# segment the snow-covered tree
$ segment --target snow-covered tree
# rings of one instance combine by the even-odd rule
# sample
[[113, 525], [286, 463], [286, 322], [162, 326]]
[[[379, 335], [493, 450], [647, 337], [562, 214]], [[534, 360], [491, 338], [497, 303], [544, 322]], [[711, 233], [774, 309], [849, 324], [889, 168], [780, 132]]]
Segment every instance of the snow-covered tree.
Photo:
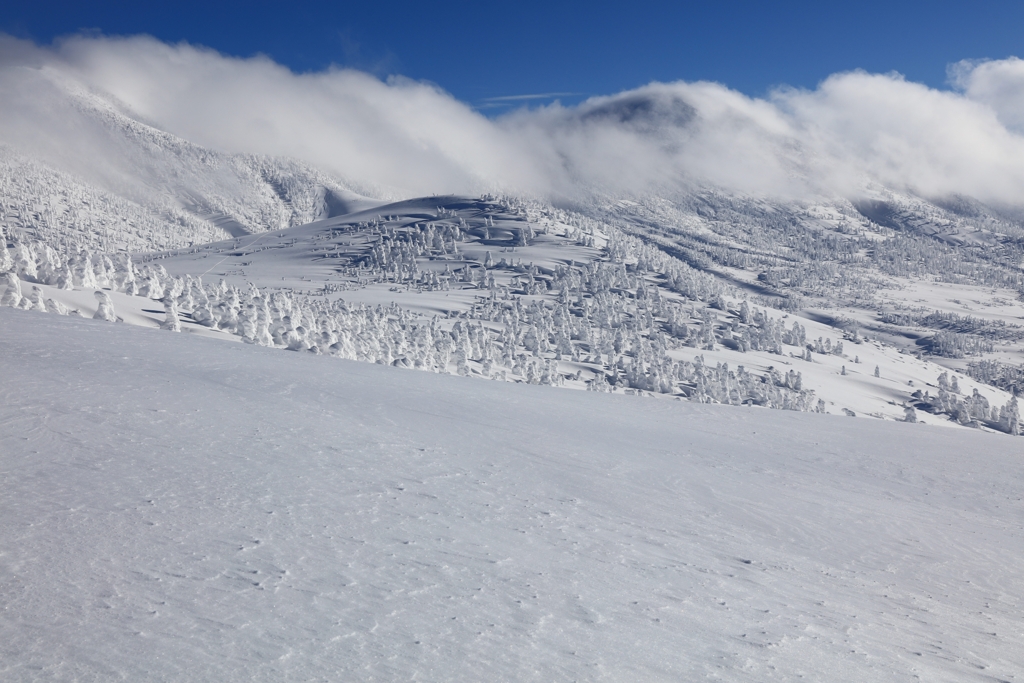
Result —
[[7, 272], [4, 276], [5, 291], [0, 299], [0, 306], [20, 307], [23, 298], [19, 279], [14, 272]]
[[92, 319], [102, 320], [110, 322], [117, 322], [117, 317], [114, 311], [113, 302], [107, 293], [101, 290], [96, 290], [94, 295], [98, 303], [98, 308]]
[[176, 332], [180, 332], [181, 326], [180, 327], [179, 313], [177, 305], [177, 300], [172, 296], [168, 295], [161, 300], [164, 306], [165, 314], [165, 319], [161, 325], [161, 329]]

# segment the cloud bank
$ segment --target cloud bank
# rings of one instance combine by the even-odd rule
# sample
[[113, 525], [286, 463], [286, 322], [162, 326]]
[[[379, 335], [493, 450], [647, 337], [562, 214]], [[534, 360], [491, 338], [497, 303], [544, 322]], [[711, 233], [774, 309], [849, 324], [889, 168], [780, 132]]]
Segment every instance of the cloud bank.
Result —
[[76, 88], [166, 132], [219, 151], [295, 157], [347, 178], [409, 195], [502, 190], [559, 198], [603, 194], [670, 193], [699, 184], [728, 191], [786, 197], [832, 194], [855, 197], [872, 182], [930, 197], [961, 195], [1009, 206], [1024, 204], [1024, 61], [1017, 59], [953, 65], [950, 90], [936, 90], [892, 74], [844, 73], [833, 75], [813, 90], [782, 88], [763, 98], [752, 98], [715, 83], [658, 83], [566, 107], [556, 104], [489, 119], [433, 85], [397, 77], [383, 81], [362, 72], [338, 68], [298, 75], [262, 56], [241, 60], [188, 44], [169, 45], [150, 38], [72, 37], [47, 48], [0, 36], [0, 141], [63, 164], [76, 172], [110, 179], [117, 175], [117, 149], [66, 96]]

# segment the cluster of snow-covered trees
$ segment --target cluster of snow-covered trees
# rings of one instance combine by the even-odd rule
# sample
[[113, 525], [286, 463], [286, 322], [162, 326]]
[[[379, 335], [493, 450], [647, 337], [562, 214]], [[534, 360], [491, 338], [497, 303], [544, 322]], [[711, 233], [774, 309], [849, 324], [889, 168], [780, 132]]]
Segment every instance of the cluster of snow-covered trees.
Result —
[[[742, 269], [758, 276], [758, 287], [778, 297], [782, 309], [788, 295], [867, 305], [880, 287], [892, 286], [889, 277], [922, 277], [944, 282], [1002, 287], [1023, 292], [1024, 227], [974, 205], [942, 207], [904, 197], [890, 196], [877, 212], [834, 198], [828, 206], [807, 206], [704, 190], [668, 199], [648, 197], [596, 208], [584, 205], [576, 207], [625, 232], [638, 237], [700, 270]], [[557, 210], [536, 207], [533, 214], [565, 219]]]
[[969, 315], [937, 311], [904, 311], [884, 313], [881, 317], [882, 322], [899, 326], [913, 326], [927, 328], [950, 334], [940, 339], [934, 344], [944, 348], [944, 352], [932, 351], [938, 355], [954, 357], [990, 352], [992, 344], [984, 344], [982, 340], [989, 342], [1015, 342], [1024, 340], [1024, 327], [1001, 319], [989, 320]]
[[73, 177], [0, 147], [0, 226], [47, 244], [66, 253], [80, 247], [107, 253], [175, 248], [194, 243], [204, 243], [223, 238], [224, 233], [210, 223], [182, 210], [167, 198], [154, 197], [152, 202], [145, 206], [124, 197], [98, 189]]
[[974, 356], [993, 352], [995, 344], [976, 336], [943, 330], [939, 330], [927, 340], [929, 351], [934, 355], [952, 358], [962, 358], [966, 356]]
[[[395, 306], [353, 306], [336, 298], [344, 283], [325, 285], [319, 296], [302, 296], [294, 291], [206, 283], [193, 276], [173, 277], [152, 256], [135, 258], [78, 240], [37, 240], [16, 229], [8, 231], [0, 257], [0, 273], [5, 273], [3, 304], [61, 313], [63, 306], [23, 283], [97, 291], [97, 318], [117, 320], [107, 289], [163, 302], [165, 329], [200, 326], [235, 335], [250, 343], [425, 370], [542, 384], [579, 386], [598, 391], [629, 390], [677, 396], [691, 400], [802, 410], [824, 410], [797, 371], [753, 373], [741, 366], [709, 365], [692, 350], [760, 351], [813, 362], [815, 354], [844, 356], [843, 340], [809, 339], [800, 320], [751, 306], [752, 301], [785, 309], [802, 303], [789, 282], [774, 282], [774, 275], [787, 272], [777, 256], [761, 282], [785, 295], [743, 298], [737, 288], [677, 257], [662, 241], [675, 239], [669, 231], [632, 234], [609, 223], [511, 198], [500, 198], [476, 215], [438, 206], [434, 217], [416, 221], [386, 216], [322, 234], [312, 251], [315, 258], [340, 258], [335, 271], [360, 281], [386, 283], [427, 291], [470, 288], [478, 291], [472, 310], [428, 320]], [[904, 315], [885, 322], [939, 327], [933, 339], [934, 353], [950, 356], [988, 351], [992, 344], [967, 330], [1012, 337], [1017, 328], [939, 313]], [[560, 243], [567, 239], [599, 257], [544, 267], [523, 260], [515, 251], [530, 244], [556, 224]], [[864, 257], [853, 229], [847, 239], [831, 234], [798, 248], [803, 231], [792, 227], [790, 246], [823, 259], [837, 251], [853, 262]], [[1004, 419], [970, 397], [954, 399], [955, 391], [924, 404], [925, 409], [994, 424]], [[293, 196], [309, 210], [324, 197], [308, 190], [299, 178]], [[490, 246], [484, 258], [464, 256], [465, 248], [478, 252]], [[761, 268], [769, 257], [754, 254], [750, 262]], [[342, 250], [354, 240], [363, 244], [362, 251]], [[831, 265], [833, 275], [844, 269]]]
[[984, 359], [970, 362], [964, 372], [973, 379], [1007, 391], [1018, 397], [1024, 392], [1024, 366], [1011, 365], [994, 360]]
[[36, 240], [25, 241], [14, 235], [8, 238], [0, 228], [0, 273], [6, 273], [28, 282], [44, 284], [66, 290], [76, 288], [94, 289], [104, 287], [138, 294], [139, 288], [131, 258], [126, 252], [110, 254], [93, 250], [86, 246], [79, 246], [68, 251], [59, 251], [48, 243]]
[[[21, 289], [20, 282], [96, 290], [99, 307], [94, 317], [112, 321], [117, 318], [105, 289], [161, 301], [165, 310], [164, 329], [180, 330], [182, 323], [202, 326], [238, 336], [250, 343], [433, 371], [554, 385], [571, 381], [595, 390], [629, 389], [674, 395], [702, 402], [747, 403], [792, 410], [818, 409], [811, 392], [802, 387], [799, 372], [757, 374], [675, 358], [669, 352], [683, 346], [714, 347], [715, 342], [741, 344], [745, 348], [767, 348], [781, 354], [783, 344], [804, 345], [804, 332], [797, 321], [788, 329], [744, 302], [731, 313], [721, 298], [721, 289], [704, 287], [708, 282], [672, 271], [678, 289], [715, 297], [723, 315], [737, 320], [721, 320], [711, 307], [685, 306], [667, 300], [646, 280], [652, 276], [622, 263], [600, 262], [546, 272], [516, 264], [523, 271], [522, 294], [493, 288], [468, 315], [453, 320], [417, 318], [399, 307], [350, 306], [337, 299], [298, 296], [292, 292], [204, 283], [199, 277], [174, 277], [156, 262], [137, 264], [123, 254], [108, 255], [83, 248], [65, 256], [42, 242], [13, 239], [0, 249], [0, 273], [5, 273], [4, 305], [68, 314], [54, 299], [44, 299], [38, 286], [27, 296]], [[457, 248], [443, 240], [454, 235], [443, 231], [434, 235], [438, 248]], [[542, 289], [554, 296], [530, 301], [524, 293]], [[630, 247], [643, 245], [617, 245], [620, 257], [628, 255]], [[404, 242], [404, 248], [424, 248], [422, 243]], [[384, 271], [392, 261], [380, 259]]]
[[938, 378], [938, 393], [933, 396], [927, 392], [915, 391], [916, 407], [933, 413], [946, 414], [961, 424], [978, 426], [982, 425], [1011, 434], [1020, 434], [1020, 415], [1016, 396], [1012, 396], [1010, 400], [1002, 406], [991, 405], [987, 398], [975, 388], [970, 395], [962, 395], [956, 375], [950, 377], [949, 373], [943, 371]]

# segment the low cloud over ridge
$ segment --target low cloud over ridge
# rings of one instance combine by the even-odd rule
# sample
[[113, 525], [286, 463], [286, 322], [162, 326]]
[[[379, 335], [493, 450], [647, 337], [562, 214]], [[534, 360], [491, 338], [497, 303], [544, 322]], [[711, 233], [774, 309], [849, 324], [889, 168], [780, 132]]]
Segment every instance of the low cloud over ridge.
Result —
[[794, 197], [836, 193], [855, 198], [872, 182], [930, 197], [961, 195], [1011, 207], [1024, 204], [1024, 61], [1017, 59], [953, 65], [950, 72], [954, 90], [935, 90], [893, 74], [841, 73], [828, 78], [814, 90], [780, 88], [764, 98], [751, 98], [717, 83], [658, 83], [566, 107], [556, 104], [489, 119], [433, 85], [397, 77], [383, 81], [362, 72], [337, 68], [299, 75], [265, 57], [238, 59], [187, 44], [169, 45], [151, 38], [72, 37], [45, 48], [9, 37], [0, 37], [0, 141], [80, 173], [108, 179], [117, 175], [117, 154], [63, 98], [75, 88], [95, 94], [133, 117], [198, 144], [220, 150], [297, 157], [346, 178], [408, 194], [504, 190], [556, 197], [674, 191], [693, 185], [712, 185], [728, 191]]

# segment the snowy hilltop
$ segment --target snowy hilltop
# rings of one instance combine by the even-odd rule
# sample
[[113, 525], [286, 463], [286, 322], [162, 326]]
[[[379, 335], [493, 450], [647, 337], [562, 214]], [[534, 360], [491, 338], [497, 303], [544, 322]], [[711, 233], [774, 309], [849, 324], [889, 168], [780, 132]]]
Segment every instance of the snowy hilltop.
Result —
[[[1011, 199], [1015, 166], [985, 184], [952, 171], [940, 183], [930, 169], [979, 162], [961, 147], [932, 147], [889, 120], [857, 121], [812, 118], [811, 102], [797, 93], [770, 103], [751, 102], [712, 84], [656, 85], [578, 105], [515, 113], [495, 125], [414, 84], [387, 86], [346, 71], [297, 82], [287, 114], [304, 125], [289, 129], [280, 109], [234, 110], [231, 119], [176, 106], [172, 89], [202, 82], [208, 67], [235, 73], [241, 83], [278, 84], [262, 62], [223, 62], [215, 55], [141, 39], [107, 42], [74, 39], [55, 54], [6, 39], [15, 61], [0, 72], [0, 86], [9, 94], [0, 144], [0, 269], [4, 305], [92, 317], [435, 372], [607, 392], [891, 419], [1017, 433], [1024, 342], [1024, 213]], [[837, 107], [855, 92], [905, 93], [906, 83], [861, 74], [837, 77], [822, 85], [815, 107]], [[841, 147], [842, 140], [899, 135], [930, 161], [923, 168], [894, 157], [880, 167], [864, 149]], [[1017, 138], [955, 97], [936, 93], [931, 104], [996, 143], [1010, 145]], [[123, 55], [133, 54], [167, 77], [167, 91], [127, 86], [103, 66], [110, 60], [131, 73], [138, 67]], [[416, 196], [414, 190], [434, 184], [492, 189], [472, 194]], [[349, 125], [330, 128], [317, 112], [322, 105]], [[427, 118], [410, 121], [401, 114], [409, 101]], [[184, 138], [186, 133], [237, 150], [227, 151]], [[364, 113], [378, 112], [374, 129]]]

